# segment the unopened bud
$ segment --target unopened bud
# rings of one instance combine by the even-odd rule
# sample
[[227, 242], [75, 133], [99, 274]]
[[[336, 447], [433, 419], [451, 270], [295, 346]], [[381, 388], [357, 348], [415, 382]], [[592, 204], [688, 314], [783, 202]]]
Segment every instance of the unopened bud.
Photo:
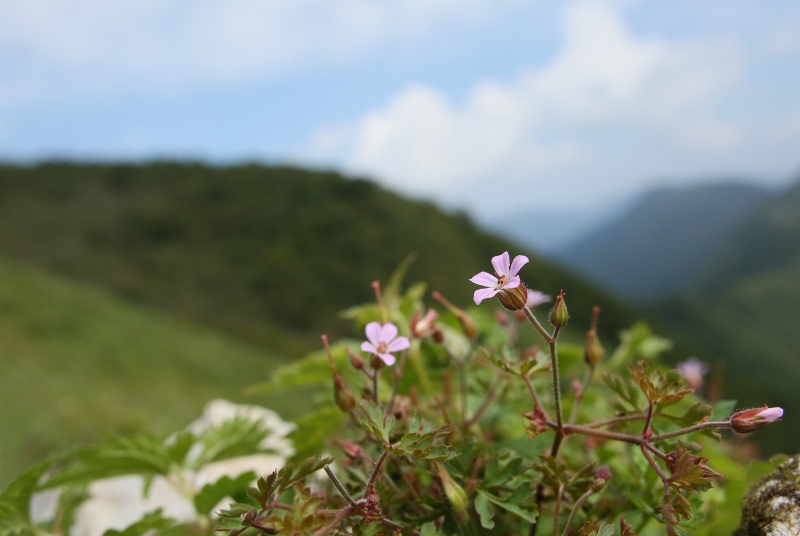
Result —
[[339, 444], [343, 451], [349, 458], [356, 459], [361, 457], [363, 450], [361, 446], [357, 444], [351, 442], [341, 441]]
[[605, 486], [606, 482], [612, 478], [612, 474], [608, 466], [601, 466], [594, 471], [595, 480], [590, 487], [593, 492], [598, 492]]
[[444, 335], [442, 331], [438, 329], [436, 330], [435, 330], [432, 337], [434, 341], [438, 344], [441, 344], [444, 340]]
[[592, 329], [587, 332], [586, 339], [586, 343], [584, 351], [584, 360], [589, 366], [593, 368], [602, 361], [604, 354], [604, 350], [595, 329]]
[[343, 412], [348, 413], [354, 409], [356, 401], [354, 396], [347, 386], [340, 374], [334, 372], [334, 398], [337, 405]]
[[770, 408], [765, 405], [763, 408], [758, 408], [742, 411], [735, 414], [731, 417], [731, 428], [735, 431], [742, 434], [749, 433], [764, 427], [772, 423], [780, 421], [783, 415], [783, 408], [775, 407]]
[[420, 311], [417, 311], [412, 318], [410, 325], [410, 332], [413, 338], [423, 339], [432, 335], [436, 329], [435, 322], [438, 316], [438, 314], [432, 309], [426, 313], [424, 317], [420, 319]]
[[550, 321], [553, 326], [561, 329], [567, 325], [569, 317], [567, 307], [564, 298], [565, 294], [562, 290], [557, 297], [550, 314]]
[[455, 315], [464, 332], [468, 338], [472, 339], [477, 335], [477, 330], [473, 322], [463, 310], [454, 305], [442, 295], [438, 291], [434, 291], [431, 296], [438, 301], [448, 309], [451, 313]]
[[451, 505], [456, 516], [462, 520], [467, 517], [467, 496], [465, 490], [456, 482], [452, 478], [444, 466], [439, 463], [434, 463], [433, 466], [441, 481], [447, 498]]
[[497, 296], [501, 304], [507, 309], [511, 311], [517, 311], [521, 310], [526, 306], [527, 298], [527, 290], [524, 285], [520, 284], [517, 287], [504, 289], [499, 292]]
[[364, 365], [364, 358], [348, 349], [347, 348], [347, 352], [351, 366], [358, 370], [363, 369]]

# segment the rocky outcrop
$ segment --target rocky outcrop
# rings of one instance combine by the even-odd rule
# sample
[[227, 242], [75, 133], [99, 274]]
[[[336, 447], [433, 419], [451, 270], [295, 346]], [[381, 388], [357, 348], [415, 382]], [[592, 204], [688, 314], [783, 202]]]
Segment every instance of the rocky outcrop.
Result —
[[734, 536], [800, 536], [800, 454], [784, 462], [771, 474], [758, 482], [748, 493], [743, 500], [742, 509], [742, 521], [739, 529], [735, 532]]

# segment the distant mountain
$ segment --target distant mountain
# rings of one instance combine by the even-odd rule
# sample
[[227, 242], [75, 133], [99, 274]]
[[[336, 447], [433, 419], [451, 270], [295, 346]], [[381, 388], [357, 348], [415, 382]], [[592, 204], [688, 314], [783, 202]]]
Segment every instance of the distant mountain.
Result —
[[583, 208], [577, 209], [552, 209], [532, 208], [495, 214], [479, 221], [486, 228], [510, 239], [525, 247], [544, 254], [557, 252], [590, 232], [593, 228], [615, 216], [621, 207], [614, 207], [592, 210]]
[[551, 252], [553, 258], [594, 281], [619, 294], [634, 300], [651, 301], [677, 293], [689, 287], [704, 269], [707, 263], [718, 254], [727, 236], [736, 228], [737, 224], [769, 197], [768, 191], [754, 185], [737, 182], [724, 182], [714, 184], [683, 188], [659, 188], [645, 194], [637, 200], [622, 214], [562, 249]]
[[[771, 197], [732, 231], [717, 249], [717, 254], [685, 296], [660, 304], [659, 310], [675, 329], [702, 344], [708, 359], [722, 359], [727, 363], [725, 397], [738, 399], [742, 406], [768, 405], [785, 407], [786, 415], [782, 427], [796, 427], [800, 413], [800, 399], [797, 394], [800, 383], [800, 220], [800, 181], [790, 188]], [[763, 443], [771, 449], [795, 453], [800, 449], [800, 444], [795, 435], [783, 433], [776, 430], [765, 430]]]

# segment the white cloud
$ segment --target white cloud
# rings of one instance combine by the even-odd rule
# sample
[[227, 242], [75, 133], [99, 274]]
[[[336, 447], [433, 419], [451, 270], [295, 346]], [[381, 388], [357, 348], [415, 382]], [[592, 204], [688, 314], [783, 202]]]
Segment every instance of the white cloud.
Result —
[[[740, 141], [738, 129], [715, 116], [714, 101], [738, 80], [743, 66], [739, 49], [726, 42], [698, 42], [678, 43], [650, 37], [643, 38], [632, 35], [618, 11], [606, 4], [582, 1], [565, 9], [562, 46], [550, 62], [538, 68], [526, 70], [508, 82], [484, 81], [476, 85], [463, 102], [454, 102], [435, 89], [414, 84], [397, 94], [381, 109], [372, 111], [350, 126], [351, 138], [342, 146], [352, 147], [345, 165], [356, 172], [372, 174], [402, 191], [469, 203], [485, 208], [520, 202], [520, 195], [532, 194], [552, 200], [557, 197], [556, 188], [582, 187], [576, 196], [585, 202], [609, 185], [604, 181], [636, 181], [659, 170], [641, 161], [644, 155], [628, 155], [634, 148], [614, 148], [614, 132], [641, 145], [648, 136], [657, 139], [662, 149], [682, 146], [715, 150], [726, 149]], [[616, 153], [632, 165], [605, 164]]]
[[95, 92], [125, 89], [170, 91], [205, 82], [232, 84], [367, 57], [389, 44], [424, 47], [425, 38], [433, 38], [443, 25], [455, 28], [479, 24], [482, 19], [520, 0], [503, 0], [499, 3], [482, 0], [407, 0], [400, 2], [376, 2], [369, 0], [344, 0], [326, 3], [313, 0], [196, 0], [190, 3], [159, 0], [108, 2], [104, 0], [13, 0], [4, 2], [0, 22], [0, 58], [6, 74], [0, 74], [0, 100], [33, 100], [69, 90]]

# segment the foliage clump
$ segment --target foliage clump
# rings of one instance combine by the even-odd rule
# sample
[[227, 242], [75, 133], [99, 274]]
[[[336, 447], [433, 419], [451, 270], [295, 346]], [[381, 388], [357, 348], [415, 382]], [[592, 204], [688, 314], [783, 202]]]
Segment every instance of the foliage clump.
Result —
[[[728, 522], [710, 507], [725, 500], [715, 462], [720, 461], [736, 481], [741, 475], [719, 444], [719, 430], [734, 426], [750, 431], [781, 419], [780, 407], [732, 412], [734, 401], [719, 401], [713, 406], [698, 397], [679, 371], [660, 369], [656, 359], [669, 346], [641, 324], [622, 334], [620, 346], [606, 358], [599, 336], [599, 308], [594, 308], [584, 348], [558, 343], [569, 329], [565, 293], [560, 293], [547, 330], [530, 300], [542, 297], [524, 288], [518, 274], [528, 258], [510, 259], [507, 253], [494, 258], [495, 276], [482, 272], [472, 280], [486, 288], [476, 291], [475, 304], [495, 297], [512, 311], [458, 308], [437, 292], [432, 294], [443, 308], [430, 312], [424, 306], [425, 285], [417, 284], [401, 293], [399, 272], [384, 289], [373, 283], [377, 303], [351, 308], [344, 315], [366, 330], [366, 342], [323, 340], [324, 350], [277, 370], [269, 381], [253, 388], [252, 394], [327, 385], [315, 410], [299, 420], [292, 436], [295, 451], [281, 468], [256, 478], [251, 472], [222, 478], [199, 489], [183, 486], [198, 511], [193, 530], [227, 532], [231, 536], [267, 534], [401, 534], [416, 535], [481, 533], [626, 536], [654, 534], [683, 535]], [[198, 435], [183, 433], [164, 443], [150, 438], [120, 439], [77, 453], [54, 469], [47, 466], [25, 481], [29, 485], [79, 490], [93, 479], [129, 473], [172, 478], [180, 483], [189, 470], [227, 458], [260, 451], [267, 430], [241, 419]], [[0, 507], [21, 513], [17, 483], [0, 498]], [[156, 511], [143, 521], [145, 529], [160, 528], [169, 518]], [[24, 533], [30, 526], [21, 516], [20, 525], [0, 534]], [[229, 495], [235, 502], [224, 508], [214, 506]]]

